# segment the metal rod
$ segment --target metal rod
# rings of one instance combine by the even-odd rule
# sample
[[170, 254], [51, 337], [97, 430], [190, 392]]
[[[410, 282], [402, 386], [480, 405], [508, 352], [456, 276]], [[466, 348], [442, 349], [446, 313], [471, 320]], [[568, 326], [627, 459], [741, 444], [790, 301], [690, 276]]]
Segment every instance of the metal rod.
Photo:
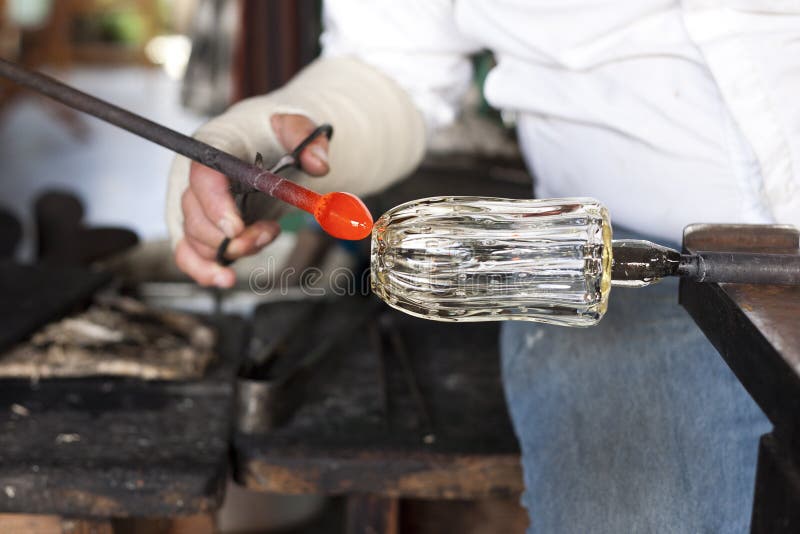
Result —
[[273, 191], [282, 182], [286, 182], [283, 178], [200, 141], [71, 87], [44, 74], [26, 69], [14, 63], [0, 59], [0, 75], [19, 84], [56, 100], [70, 107], [81, 111], [135, 134], [220, 172], [229, 178], [238, 182], [250, 190], [256, 189], [279, 198]]
[[417, 408], [418, 414], [421, 418], [425, 433], [422, 438], [424, 443], [429, 444], [433, 443], [436, 439], [432, 417], [423, 393], [421, 389], [409, 355], [400, 332], [391, 316], [385, 313], [380, 318], [382, 325], [387, 331], [390, 345], [401, 364], [403, 375], [412, 398]]
[[800, 285], [800, 254], [780, 254], [737, 252], [718, 252], [702, 251], [692, 254], [681, 254], [676, 250], [644, 240], [614, 240], [612, 246], [613, 262], [611, 272], [613, 285], [640, 287], [657, 281], [668, 276], [680, 276], [700, 282], [769, 284], [784, 285]]
[[713, 252], [701, 251], [691, 255], [682, 255], [680, 265], [677, 272], [680, 276], [687, 277], [699, 282], [767, 284], [786, 285], [800, 285], [800, 255], [733, 252]]

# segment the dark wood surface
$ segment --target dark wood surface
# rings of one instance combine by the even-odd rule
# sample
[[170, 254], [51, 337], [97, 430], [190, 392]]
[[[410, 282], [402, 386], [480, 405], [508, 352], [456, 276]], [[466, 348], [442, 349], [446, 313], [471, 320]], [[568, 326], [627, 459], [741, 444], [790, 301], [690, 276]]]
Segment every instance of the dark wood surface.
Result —
[[[753, 398], [776, 426], [790, 428], [796, 433], [800, 419], [800, 287], [739, 284], [718, 284], [698, 283], [683, 279], [680, 286], [680, 301], [715, 346]], [[684, 238], [684, 248], [688, 250], [753, 251], [800, 254], [798, 247], [798, 230], [788, 227], [721, 225], [698, 225], [687, 228]]]
[[[800, 287], [739, 284], [696, 283], [682, 278], [680, 286], [680, 301], [716, 348], [748, 392], [774, 425], [773, 432], [762, 437], [759, 449], [751, 533], [800, 533]], [[800, 254], [800, 231], [790, 227], [726, 225], [695, 225], [687, 228], [684, 234], [684, 248], [689, 251], [744, 251]]]
[[[522, 489], [518, 447], [507, 412], [499, 375], [498, 323], [460, 324], [432, 322], [409, 317], [362, 297], [344, 297], [325, 303], [317, 315], [323, 319], [307, 324], [280, 358], [297, 362], [325, 337], [342, 331], [344, 339], [303, 380], [290, 385], [293, 408], [283, 424], [263, 434], [236, 433], [234, 440], [234, 471], [237, 479], [251, 489], [274, 492], [339, 494], [366, 493], [395, 497], [462, 498], [517, 495]], [[269, 325], [304, 303], [263, 305], [255, 315], [254, 336], [279, 336]], [[421, 395], [414, 396], [402, 358], [395, 350], [386, 325], [401, 339]], [[355, 321], [358, 327], [347, 329]]]
[[108, 274], [82, 267], [70, 266], [24, 265], [8, 260], [0, 260], [0, 352], [21, 341], [45, 324], [86, 306], [95, 292], [111, 279]]
[[219, 352], [221, 358], [201, 380], [188, 382], [146, 381], [119, 378], [55, 379], [32, 383], [22, 380], [0, 380], [0, 513], [35, 513], [101, 517], [150, 516], [169, 516], [211, 511], [220, 504], [227, 471], [234, 381], [246, 335], [245, 323], [233, 317], [221, 321]]
[[773, 433], [762, 436], [759, 447], [758, 465], [755, 489], [755, 500], [751, 523], [751, 532], [768, 534], [781, 533], [796, 533], [800, 528], [800, 467], [797, 448], [788, 451], [787, 446], [792, 446]]

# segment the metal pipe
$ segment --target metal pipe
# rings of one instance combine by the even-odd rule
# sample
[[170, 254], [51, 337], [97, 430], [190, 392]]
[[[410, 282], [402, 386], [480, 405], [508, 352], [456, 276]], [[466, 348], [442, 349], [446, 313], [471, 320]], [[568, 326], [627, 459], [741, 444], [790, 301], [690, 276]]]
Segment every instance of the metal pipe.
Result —
[[613, 259], [611, 271], [612, 284], [619, 286], [640, 287], [656, 282], [668, 276], [681, 276], [700, 282], [773, 284], [780, 285], [800, 285], [800, 255], [738, 252], [717, 252], [703, 251], [692, 254], [681, 254], [676, 250], [644, 240], [614, 240], [612, 244], [612, 255]]
[[250, 190], [256, 189], [288, 202], [296, 206], [297, 193], [307, 191], [311, 194], [317, 195], [283, 178], [200, 141], [64, 84], [53, 78], [38, 72], [28, 70], [14, 63], [0, 59], [0, 75], [19, 84], [52, 98], [70, 107], [84, 112], [160, 145], [220, 172]]
[[786, 285], [800, 285], [800, 255], [733, 252], [715, 252], [701, 251], [691, 255], [683, 255], [676, 274], [700, 282], [769, 284]]

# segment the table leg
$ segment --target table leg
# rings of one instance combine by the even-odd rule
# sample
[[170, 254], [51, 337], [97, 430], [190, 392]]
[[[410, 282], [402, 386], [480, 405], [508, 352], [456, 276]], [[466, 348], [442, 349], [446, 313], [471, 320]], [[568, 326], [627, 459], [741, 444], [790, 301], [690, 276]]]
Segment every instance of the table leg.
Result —
[[197, 515], [170, 519], [170, 529], [166, 531], [166, 534], [213, 534], [215, 531], [214, 517], [209, 514], [201, 514]]
[[62, 534], [113, 534], [113, 528], [110, 519], [101, 519], [97, 520], [93, 519], [70, 519], [64, 518], [61, 522], [61, 530]]
[[354, 495], [347, 498], [346, 529], [346, 534], [398, 534], [399, 528], [399, 498], [388, 498], [372, 495]]
[[800, 472], [800, 467], [795, 449], [779, 440], [774, 433], [764, 435], [760, 440], [753, 510], [751, 522], [751, 534], [795, 533], [800, 532]]

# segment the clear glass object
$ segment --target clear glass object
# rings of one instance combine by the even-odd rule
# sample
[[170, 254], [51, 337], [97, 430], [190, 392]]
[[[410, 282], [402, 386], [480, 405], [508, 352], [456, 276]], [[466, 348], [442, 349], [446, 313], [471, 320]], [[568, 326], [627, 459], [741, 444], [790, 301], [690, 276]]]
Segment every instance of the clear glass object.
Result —
[[526, 320], [570, 326], [590, 326], [599, 321], [606, 309], [611, 282], [612, 232], [607, 210], [597, 201], [589, 198], [530, 200], [448, 196], [423, 199], [400, 205], [385, 213], [375, 224], [372, 235], [371, 270], [372, 290], [391, 306], [413, 315], [435, 320], [448, 321]]

